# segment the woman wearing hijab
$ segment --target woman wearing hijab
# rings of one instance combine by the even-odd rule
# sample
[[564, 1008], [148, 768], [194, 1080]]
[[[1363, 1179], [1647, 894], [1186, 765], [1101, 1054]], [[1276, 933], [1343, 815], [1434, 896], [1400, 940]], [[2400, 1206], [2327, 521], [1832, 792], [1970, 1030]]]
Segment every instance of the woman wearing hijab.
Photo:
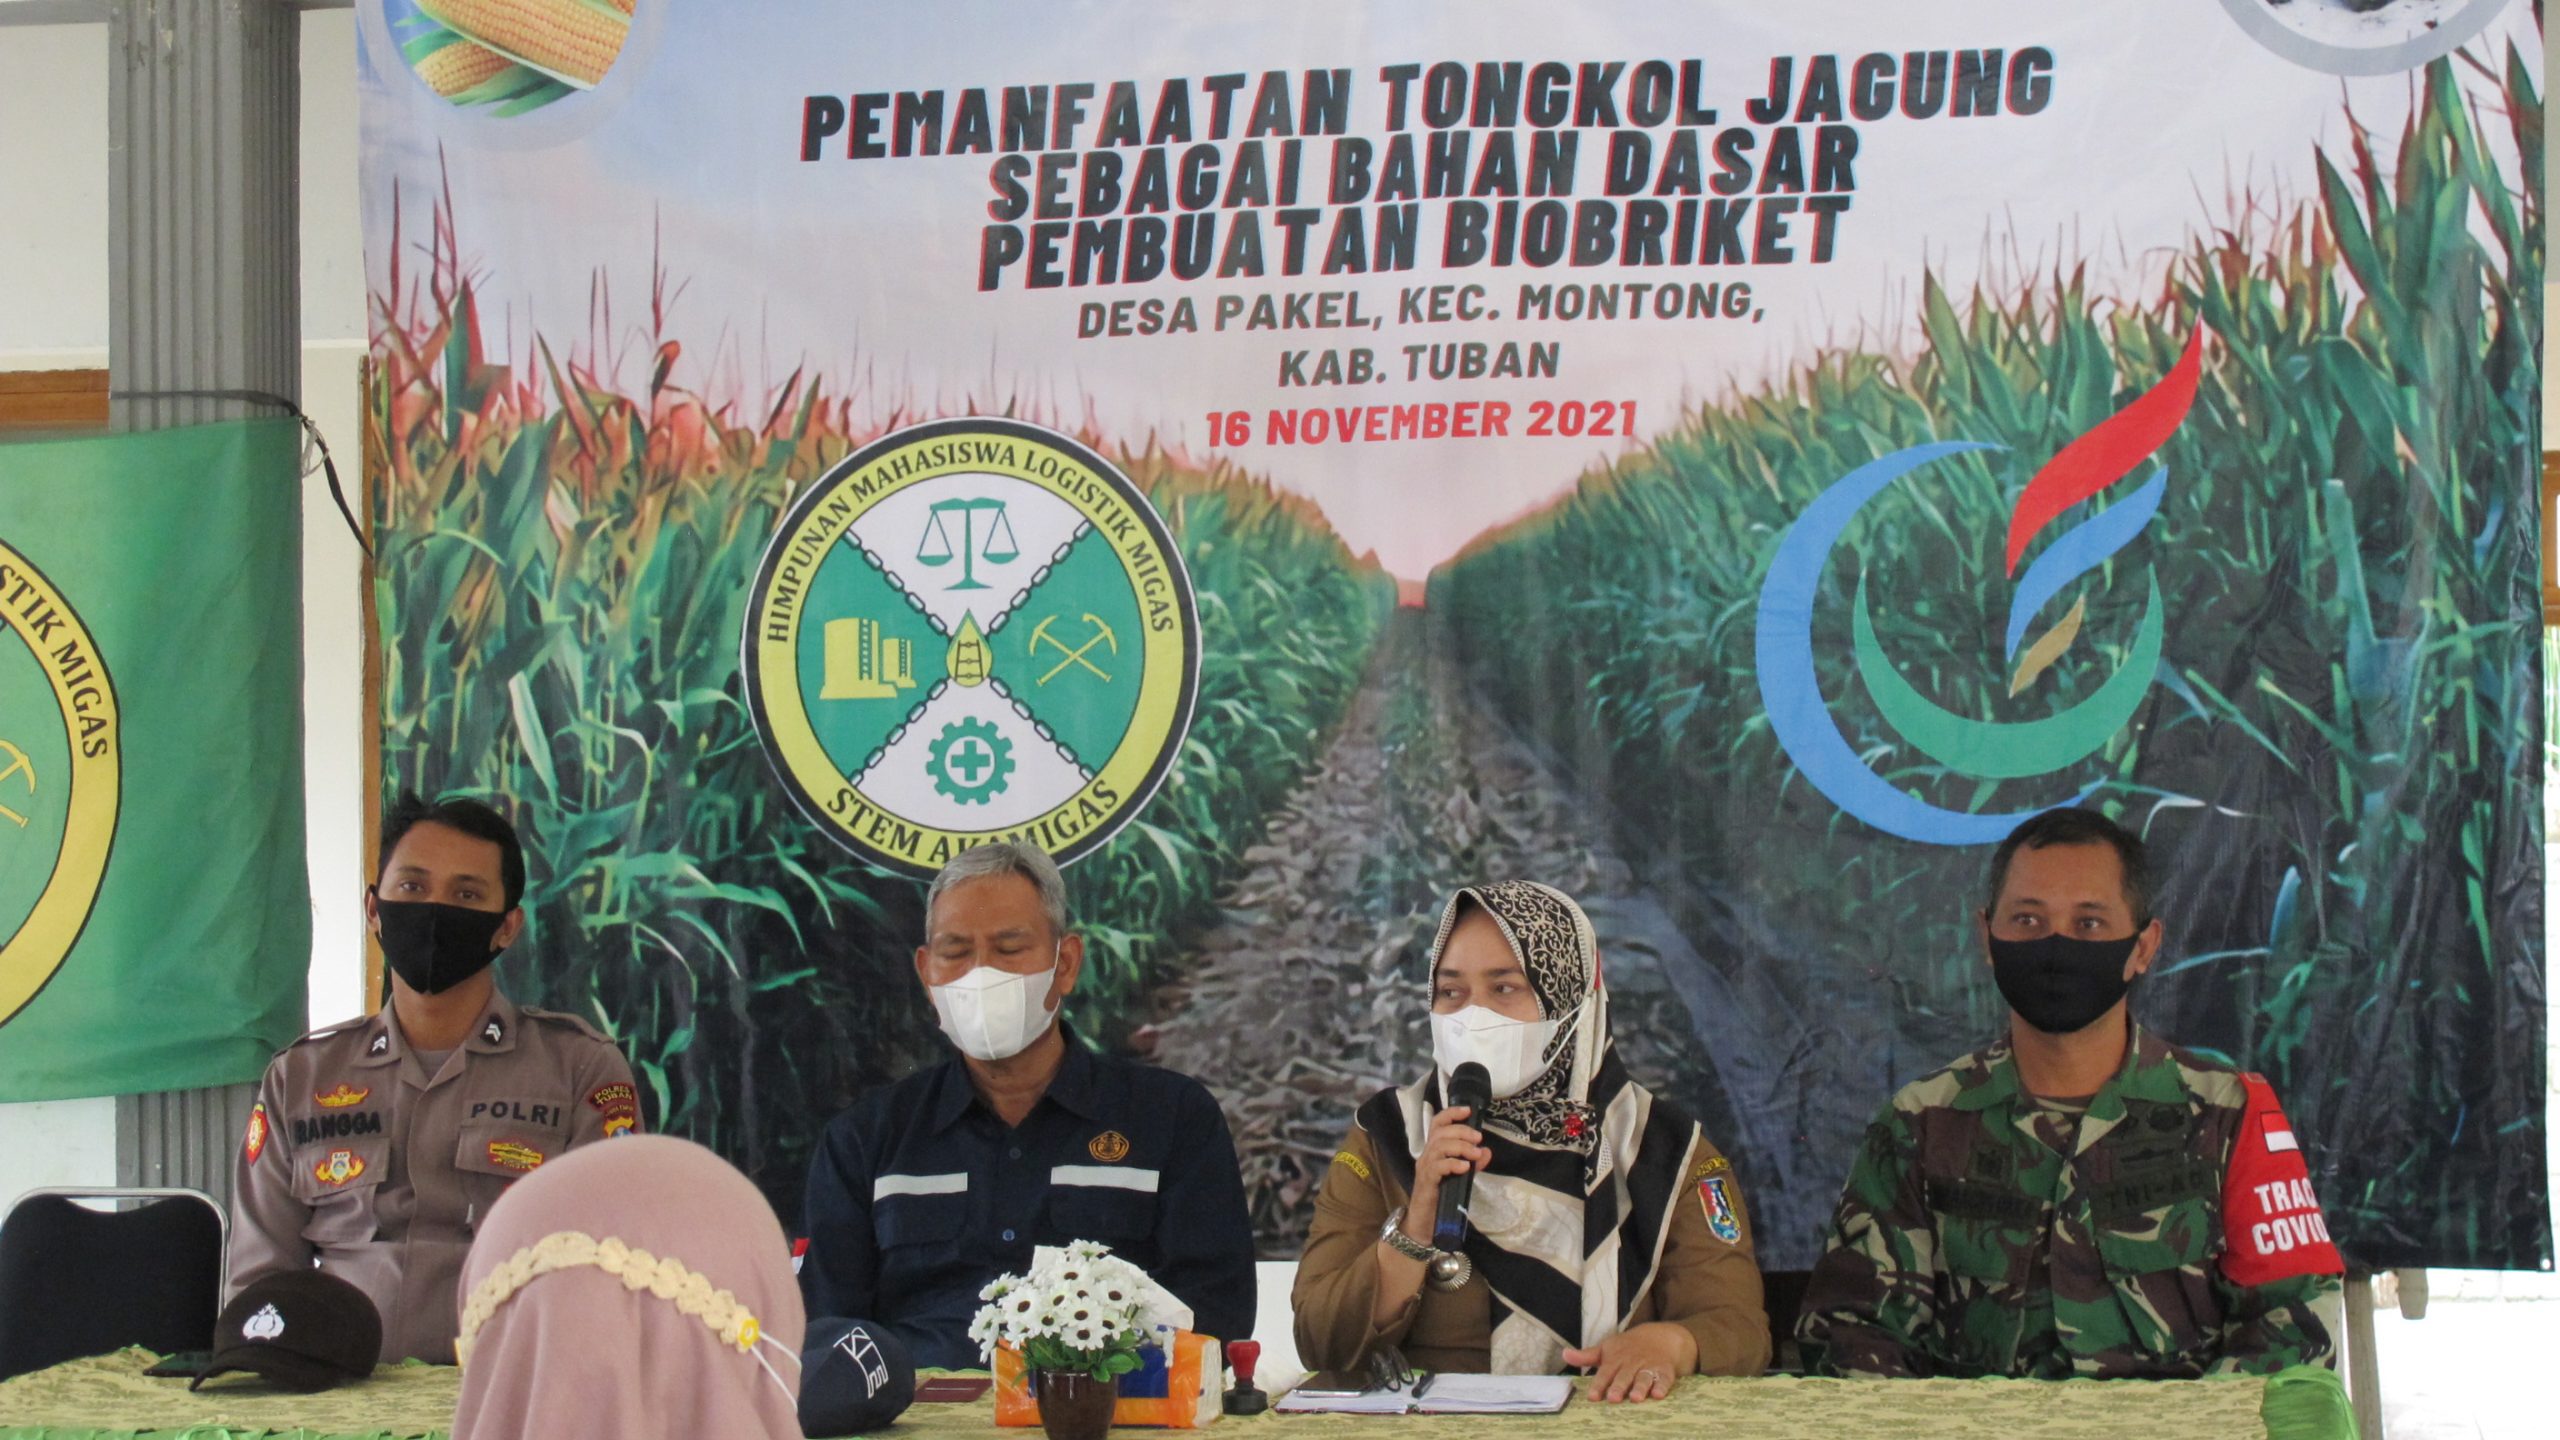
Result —
[[[1689, 1116], [1628, 1078], [1612, 1045], [1600, 962], [1589, 920], [1570, 898], [1545, 885], [1517, 880], [1459, 890], [1445, 909], [1430, 955], [1434, 1073], [1364, 1102], [1325, 1179], [1292, 1296], [1301, 1361], [1322, 1369], [1361, 1369], [1376, 1351], [1393, 1346], [1418, 1370], [1550, 1375], [1571, 1367], [1594, 1371], [1589, 1398], [1608, 1401], [1662, 1398], [1686, 1373], [1756, 1374], [1771, 1351], [1747, 1215], [1732, 1169]], [[1430, 1249], [1441, 1184], [1475, 1171], [1463, 1250], [1446, 1256]], [[1443, 1102], [1449, 1075], [1470, 1059], [1487, 1067], [1491, 1099], [1481, 1116]]]
[[452, 1440], [519, 1440], [523, 1437], [668, 1437], [672, 1440], [801, 1440], [795, 1399], [805, 1320], [785, 1235], [762, 1195], [743, 1175], [704, 1147], [668, 1137], [631, 1136], [561, 1154], [512, 1186], [483, 1222], [466, 1261], [460, 1287], [462, 1385]]

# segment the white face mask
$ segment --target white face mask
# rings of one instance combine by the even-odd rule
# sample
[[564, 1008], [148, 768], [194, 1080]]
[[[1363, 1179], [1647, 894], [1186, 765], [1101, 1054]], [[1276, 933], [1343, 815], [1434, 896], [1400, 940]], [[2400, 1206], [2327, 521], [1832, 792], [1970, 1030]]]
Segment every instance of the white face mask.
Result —
[[1046, 1031], [1057, 1010], [1046, 1001], [1057, 970], [1054, 956], [1051, 968], [1025, 975], [981, 965], [949, 984], [927, 987], [943, 1031], [963, 1053], [982, 1061], [1002, 1061], [1023, 1052]]
[[1517, 1020], [1480, 1005], [1471, 1005], [1449, 1014], [1433, 1014], [1430, 1022], [1434, 1056], [1444, 1084], [1458, 1066], [1471, 1060], [1486, 1067], [1492, 1099], [1509, 1098], [1536, 1080], [1546, 1067], [1546, 1050], [1570, 1015], [1554, 1019], [1530, 1021]]

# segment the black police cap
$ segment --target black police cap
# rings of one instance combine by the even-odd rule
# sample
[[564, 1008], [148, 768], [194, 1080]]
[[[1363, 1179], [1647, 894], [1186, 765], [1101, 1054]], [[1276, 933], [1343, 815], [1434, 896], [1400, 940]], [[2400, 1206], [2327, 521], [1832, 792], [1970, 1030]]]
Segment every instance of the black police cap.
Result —
[[300, 1391], [320, 1391], [342, 1382], [370, 1377], [380, 1356], [383, 1336], [380, 1315], [368, 1296], [349, 1282], [314, 1269], [274, 1273], [249, 1283], [222, 1311], [216, 1325], [214, 1351], [190, 1386], [191, 1391], [216, 1375], [244, 1371], [258, 1374], [276, 1385]]
[[801, 1389], [798, 1412], [802, 1430], [808, 1436], [845, 1436], [869, 1431], [888, 1425], [913, 1402], [916, 1370], [907, 1346], [883, 1327], [864, 1319], [821, 1319], [810, 1326], [802, 1356]]

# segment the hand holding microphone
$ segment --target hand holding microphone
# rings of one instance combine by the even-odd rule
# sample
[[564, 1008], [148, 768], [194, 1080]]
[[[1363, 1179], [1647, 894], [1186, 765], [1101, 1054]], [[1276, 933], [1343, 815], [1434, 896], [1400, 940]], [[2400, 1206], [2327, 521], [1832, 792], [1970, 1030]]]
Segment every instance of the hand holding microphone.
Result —
[[[1482, 1145], [1482, 1133], [1458, 1119], [1472, 1119], [1490, 1103], [1490, 1079], [1486, 1066], [1470, 1060], [1457, 1066], [1450, 1076], [1447, 1095], [1450, 1107], [1437, 1115], [1421, 1161], [1425, 1163], [1446, 1151], [1447, 1160], [1439, 1171], [1431, 1244], [1445, 1253], [1462, 1250], [1468, 1227], [1464, 1211], [1471, 1197], [1473, 1176], [1491, 1160], [1491, 1151]], [[1417, 1190], [1421, 1184], [1423, 1163], [1417, 1163]]]

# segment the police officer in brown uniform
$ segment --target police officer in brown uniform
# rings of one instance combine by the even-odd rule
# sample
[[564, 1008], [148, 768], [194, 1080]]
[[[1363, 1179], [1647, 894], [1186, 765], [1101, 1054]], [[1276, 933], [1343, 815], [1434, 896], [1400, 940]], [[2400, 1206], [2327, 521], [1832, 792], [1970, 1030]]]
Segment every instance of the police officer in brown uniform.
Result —
[[316, 1031], [279, 1054], [267, 1069], [237, 1160], [226, 1299], [263, 1273], [315, 1265], [362, 1288], [382, 1314], [385, 1363], [407, 1358], [452, 1364], [457, 1330], [456, 1287], [476, 1226], [511, 1182], [569, 1148], [637, 1128], [637, 1095], [629, 1065], [608, 1038], [574, 1016], [518, 1006], [497, 990], [488, 965], [523, 928], [524, 861], [513, 827], [490, 807], [466, 799], [428, 803], [406, 794], [383, 816], [381, 876], [368, 894], [367, 915], [392, 971], [392, 1005], [368, 1018]]

